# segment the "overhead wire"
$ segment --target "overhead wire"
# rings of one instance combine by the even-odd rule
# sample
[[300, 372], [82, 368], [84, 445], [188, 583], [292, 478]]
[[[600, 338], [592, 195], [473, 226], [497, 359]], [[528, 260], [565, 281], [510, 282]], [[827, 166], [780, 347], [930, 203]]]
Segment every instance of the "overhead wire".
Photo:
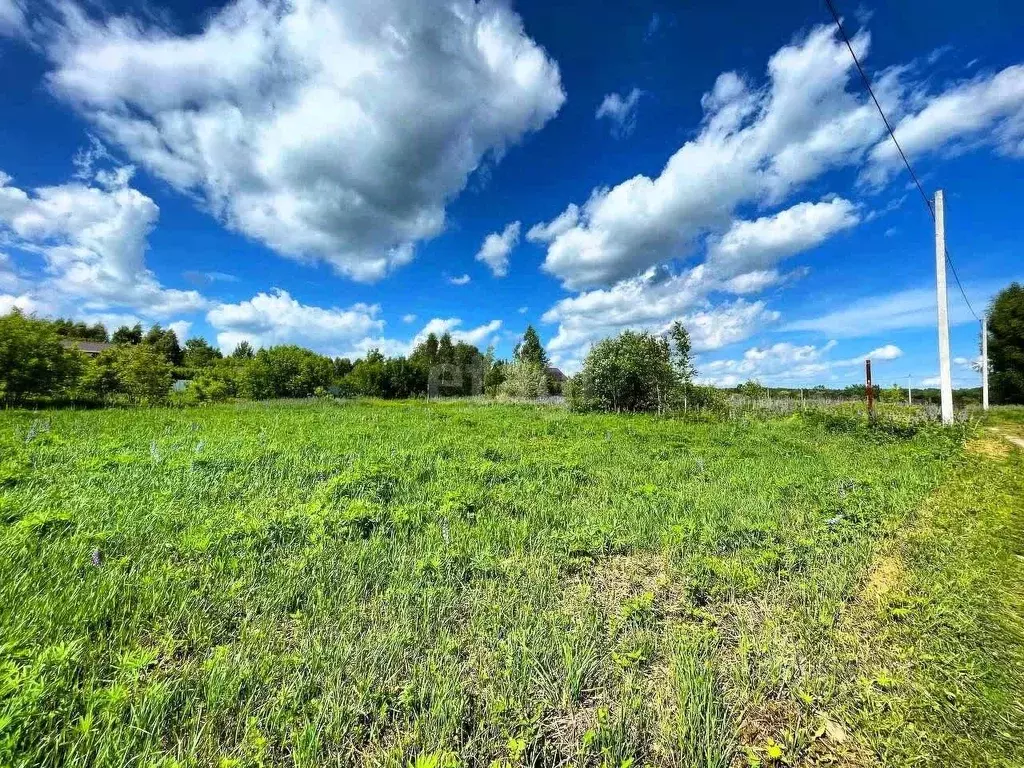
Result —
[[[862, 66], [853, 48], [852, 43], [843, 26], [839, 15], [832, 0], [825, 0], [837, 28], [848, 49], [857, 69], [868, 92], [887, 129], [888, 133], [924, 202], [931, 218], [935, 220], [935, 213], [932, 201], [928, 196], [895, 135], [894, 130], [880, 103], [875, 94], [869, 78]], [[962, 296], [969, 310], [976, 320], [981, 323], [981, 319], [975, 311], [969, 300], [947, 249], [944, 248], [944, 256]]]

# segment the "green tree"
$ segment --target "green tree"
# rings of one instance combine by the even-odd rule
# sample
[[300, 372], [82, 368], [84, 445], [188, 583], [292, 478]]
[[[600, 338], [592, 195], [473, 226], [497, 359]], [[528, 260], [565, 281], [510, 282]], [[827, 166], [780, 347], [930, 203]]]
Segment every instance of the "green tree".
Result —
[[671, 359], [683, 385], [690, 385], [695, 372], [691, 357], [692, 349], [690, 337], [682, 323], [677, 320], [672, 325], [668, 334], [671, 341]]
[[164, 329], [157, 323], [144, 335], [143, 342], [164, 356], [171, 365], [180, 365], [182, 361], [182, 351], [176, 333], [171, 329]]
[[1024, 404], [1024, 286], [1014, 282], [998, 294], [989, 308], [988, 325], [988, 348], [990, 368], [990, 383], [993, 402], [1004, 404]]
[[142, 343], [143, 337], [143, 332], [141, 323], [137, 323], [132, 327], [122, 326], [117, 329], [111, 337], [111, 341], [115, 344], [138, 344]]
[[548, 395], [548, 380], [544, 369], [535, 363], [523, 361], [515, 361], [503, 367], [504, 379], [498, 388], [498, 394], [507, 397], [534, 399]]
[[106, 401], [120, 392], [120, 384], [116, 364], [121, 347], [117, 346], [107, 349], [91, 359], [84, 365], [79, 383], [79, 387], [83, 397], [99, 402]]
[[54, 328], [58, 335], [63, 338], [88, 341], [108, 342], [108, 334], [104, 325], [98, 322], [90, 326], [83, 322], [75, 322], [70, 319], [58, 318], [53, 323]]
[[766, 388], [758, 381], [754, 379], [750, 379], [736, 387], [737, 393], [748, 398], [755, 400], [764, 398], [767, 392]]
[[248, 341], [243, 341], [239, 343], [231, 354], [231, 357], [237, 359], [250, 360], [255, 357], [255, 353], [252, 347]]
[[569, 404], [575, 410], [628, 411], [661, 411], [675, 406], [682, 399], [684, 382], [679, 371], [673, 363], [673, 351], [668, 339], [645, 332], [624, 331], [618, 336], [598, 342], [588, 354], [581, 371], [573, 380], [566, 393]]
[[382, 396], [389, 398], [407, 398], [425, 394], [427, 390], [429, 371], [424, 365], [401, 357], [388, 359], [384, 365], [384, 375]]
[[356, 361], [352, 370], [346, 377], [347, 388], [355, 394], [370, 397], [384, 397], [386, 388], [386, 360], [383, 354], [372, 348], [365, 357]]
[[221, 352], [202, 338], [192, 338], [186, 341], [181, 357], [183, 366], [195, 369], [208, 367], [218, 360], [222, 358]]
[[548, 357], [541, 343], [538, 335], [532, 325], [528, 325], [522, 340], [515, 348], [514, 353], [514, 357], [517, 362], [532, 364], [545, 370], [549, 363]]
[[417, 362], [424, 363], [429, 367], [438, 364], [439, 342], [437, 335], [432, 332], [411, 352], [410, 359]]
[[335, 378], [339, 380], [342, 379], [350, 373], [354, 367], [352, 361], [348, 358], [334, 358], [334, 372]]
[[260, 350], [244, 369], [239, 385], [239, 393], [244, 397], [255, 399], [265, 399], [283, 397], [311, 397], [318, 387], [326, 388], [330, 386], [334, 375], [334, 365], [331, 359], [294, 345], [283, 345]]
[[81, 370], [82, 359], [80, 354], [65, 349], [52, 323], [24, 315], [17, 310], [0, 318], [0, 399], [18, 403], [30, 396], [40, 396], [47, 397], [56, 395], [75, 382]]
[[119, 347], [114, 353], [114, 369], [116, 373], [119, 391], [126, 395], [131, 402], [142, 404], [159, 404], [167, 400], [172, 382], [172, 366], [166, 357], [157, 347], [147, 344], [139, 344]]
[[435, 364], [455, 364], [455, 350], [450, 333], [446, 332], [439, 338]]
[[484, 382], [485, 392], [490, 395], [494, 395], [498, 394], [500, 387], [507, 377], [507, 364], [501, 360], [495, 360], [490, 362], [486, 372]]

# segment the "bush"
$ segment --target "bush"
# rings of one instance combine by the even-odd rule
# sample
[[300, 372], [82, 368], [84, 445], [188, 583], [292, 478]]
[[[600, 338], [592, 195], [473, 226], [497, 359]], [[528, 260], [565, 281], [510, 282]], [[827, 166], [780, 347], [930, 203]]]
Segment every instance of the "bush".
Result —
[[329, 387], [334, 377], [334, 363], [331, 359], [294, 345], [283, 345], [260, 350], [243, 368], [239, 383], [239, 394], [244, 397], [258, 400], [282, 397], [298, 398], [311, 396], [317, 387]]
[[52, 323], [25, 316], [17, 310], [0, 318], [0, 399], [18, 403], [32, 396], [48, 397], [60, 394], [77, 380], [84, 362], [81, 354], [74, 350], [65, 350]]
[[172, 382], [171, 365], [163, 354], [149, 345], [118, 346], [114, 360], [114, 369], [116, 373], [120, 391], [133, 402], [143, 404], [156, 404], [166, 402], [169, 395]]
[[720, 414], [726, 413], [728, 409], [728, 399], [726, 393], [712, 386], [700, 386], [691, 384], [684, 388], [684, 406], [686, 410], [696, 410]]
[[503, 397], [532, 399], [547, 396], [548, 392], [548, 379], [543, 367], [534, 363], [526, 362], [514, 362], [503, 366], [505, 378], [498, 388], [498, 393]]
[[582, 370], [573, 380], [566, 397], [573, 410], [597, 410], [618, 412], [663, 411], [680, 404], [686, 382], [683, 371], [689, 371], [688, 355], [684, 365], [673, 360], [672, 348], [666, 338], [660, 338], [646, 332], [625, 331], [616, 337], [602, 340], [592, 348], [586, 359]]

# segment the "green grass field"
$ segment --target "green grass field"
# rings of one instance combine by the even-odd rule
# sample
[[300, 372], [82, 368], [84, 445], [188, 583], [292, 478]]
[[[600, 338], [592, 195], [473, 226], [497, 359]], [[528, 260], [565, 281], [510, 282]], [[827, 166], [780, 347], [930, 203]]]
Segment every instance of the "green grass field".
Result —
[[935, 429], [900, 435], [846, 418], [809, 415], [702, 423], [637, 416], [582, 416], [551, 408], [453, 403], [258, 403], [182, 410], [0, 413], [0, 766], [518, 766], [1023, 765], [1024, 757], [1023, 459], [1006, 442]]

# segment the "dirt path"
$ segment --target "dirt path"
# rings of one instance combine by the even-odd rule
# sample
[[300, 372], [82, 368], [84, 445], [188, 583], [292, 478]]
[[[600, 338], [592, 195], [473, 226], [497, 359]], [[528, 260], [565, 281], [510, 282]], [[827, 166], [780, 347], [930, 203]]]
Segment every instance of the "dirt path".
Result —
[[1024, 449], [1024, 439], [1011, 435], [1007, 434], [998, 428], [994, 427], [987, 428], [1020, 448]]

